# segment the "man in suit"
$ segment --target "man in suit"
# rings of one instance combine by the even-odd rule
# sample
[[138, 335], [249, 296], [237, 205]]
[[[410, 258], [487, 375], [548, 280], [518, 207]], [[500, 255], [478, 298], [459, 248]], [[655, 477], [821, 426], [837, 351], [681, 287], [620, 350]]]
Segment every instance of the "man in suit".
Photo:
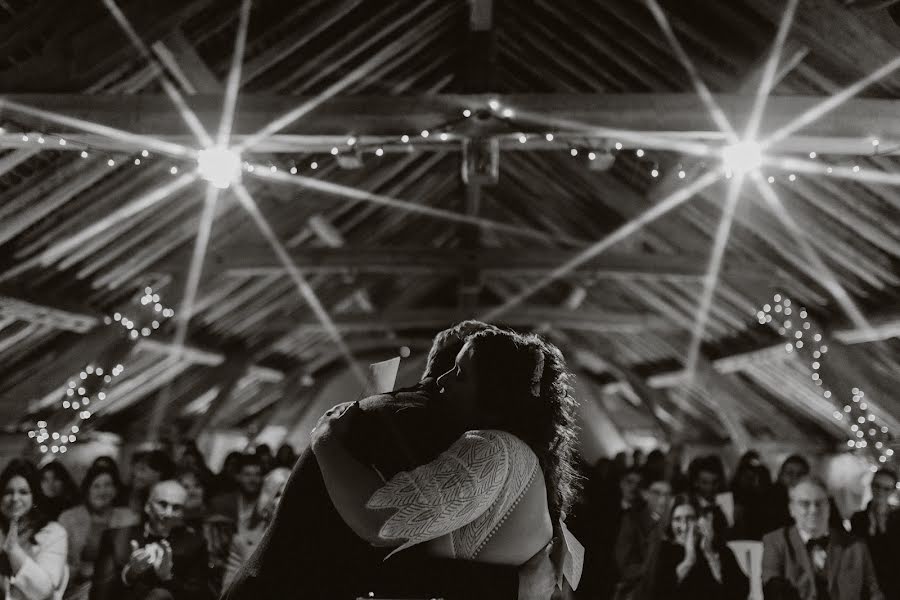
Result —
[[[547, 598], [552, 590], [542, 590], [536, 582], [545, 582], [548, 569], [552, 570], [548, 547], [520, 569], [458, 560], [428, 558], [421, 548], [414, 548], [384, 560], [390, 549], [372, 547], [353, 533], [333, 506], [314, 455], [307, 448], [296, 463], [274, 517], [256, 551], [223, 595], [223, 600], [279, 600], [283, 598], [321, 599], [367, 597], [442, 597], [448, 600], [488, 598]], [[463, 433], [452, 428], [453, 420], [444, 418], [434, 378], [450, 369], [467, 336], [489, 326], [482, 323], [466, 321], [437, 335], [434, 341], [422, 381], [411, 388], [360, 400], [361, 413], [353, 422], [352, 453], [373, 466], [385, 478], [433, 460]]]
[[237, 462], [235, 480], [238, 486], [237, 490], [218, 495], [211, 500], [209, 510], [210, 514], [226, 517], [233, 522], [238, 533], [244, 533], [250, 528], [250, 524], [261, 490], [263, 478], [263, 469], [261, 457], [254, 454], [242, 454]]
[[646, 479], [641, 481], [644, 504], [639, 511], [626, 512], [622, 520], [615, 545], [615, 560], [620, 576], [615, 595], [616, 600], [625, 600], [629, 599], [644, 576], [645, 563], [651, 549], [659, 540], [660, 522], [672, 497], [672, 485], [657, 474], [654, 480]]
[[820, 480], [809, 476], [802, 478], [789, 489], [789, 507], [795, 524], [768, 533], [763, 538], [763, 555], [762, 578], [766, 600], [792, 598], [803, 600], [884, 600], [875, 576], [874, 569], [865, 543], [848, 535], [842, 528], [829, 528], [830, 507], [827, 489]]
[[872, 499], [865, 509], [854, 514], [851, 519], [851, 530], [853, 534], [866, 542], [869, 549], [879, 584], [887, 600], [900, 600], [900, 572], [897, 568], [897, 558], [900, 554], [900, 514], [895, 511], [890, 504], [890, 497], [896, 490], [898, 479], [896, 472], [889, 468], [883, 468], [875, 473], [870, 484]]
[[144, 520], [140, 525], [107, 530], [102, 537], [90, 594], [90, 600], [211, 600], [214, 595], [210, 584], [206, 546], [203, 536], [181, 525], [187, 491], [177, 481], [165, 480], [154, 485], [144, 508]]

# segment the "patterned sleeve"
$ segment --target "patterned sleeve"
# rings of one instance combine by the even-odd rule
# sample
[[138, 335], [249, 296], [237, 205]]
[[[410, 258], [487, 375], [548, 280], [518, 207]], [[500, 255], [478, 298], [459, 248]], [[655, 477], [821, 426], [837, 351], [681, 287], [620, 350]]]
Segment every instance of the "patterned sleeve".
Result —
[[509, 449], [502, 432], [488, 431], [468, 431], [433, 461], [409, 471], [399, 473], [372, 495], [367, 504], [368, 509], [398, 509], [383, 525], [378, 535], [386, 540], [406, 540], [395, 552], [444, 535], [472, 522], [486, 511], [500, 494], [510, 469]]

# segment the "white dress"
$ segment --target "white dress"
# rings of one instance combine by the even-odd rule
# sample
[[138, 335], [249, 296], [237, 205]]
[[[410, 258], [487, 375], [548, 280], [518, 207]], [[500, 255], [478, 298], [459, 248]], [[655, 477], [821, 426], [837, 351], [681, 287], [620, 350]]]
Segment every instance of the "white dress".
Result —
[[[418, 544], [428, 543], [428, 552], [446, 557], [519, 565], [539, 551], [550, 541], [554, 531], [546, 505], [546, 490], [537, 457], [526, 443], [508, 432], [493, 430], [468, 431], [432, 462], [394, 476], [368, 500], [367, 508], [397, 510], [384, 524], [378, 534], [385, 540], [403, 542], [392, 554]], [[578, 586], [584, 550], [564, 528], [563, 573], [573, 587]]]

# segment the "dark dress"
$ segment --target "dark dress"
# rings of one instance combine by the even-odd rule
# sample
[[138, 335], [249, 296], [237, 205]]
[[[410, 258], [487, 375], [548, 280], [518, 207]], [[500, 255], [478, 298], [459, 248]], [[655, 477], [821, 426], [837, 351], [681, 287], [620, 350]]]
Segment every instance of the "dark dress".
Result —
[[886, 531], [871, 535], [870, 528], [870, 523], [868, 509], [855, 513], [851, 519], [851, 531], [853, 535], [865, 541], [869, 550], [877, 580], [886, 600], [900, 600], [900, 569], [898, 569], [898, 557], [900, 557], [900, 513], [894, 511], [888, 519]]
[[[412, 548], [385, 560], [390, 548], [376, 548], [357, 537], [343, 521], [331, 502], [314, 454], [307, 448], [295, 465], [273, 519], [258, 547], [222, 596], [223, 600], [279, 600], [283, 598], [334, 599], [365, 597], [414, 598], [441, 597], [447, 599], [516, 598], [518, 593], [518, 570], [512, 567], [428, 557], [419, 548]], [[361, 460], [374, 466], [386, 478], [433, 460], [463, 433], [448, 426], [432, 401], [433, 381], [427, 381], [409, 389], [367, 398], [360, 402], [361, 412], [351, 425], [350, 450]]]
[[683, 581], [677, 582], [676, 567], [684, 560], [685, 552], [683, 547], [668, 541], [663, 541], [659, 544], [657, 555], [651, 562], [651, 572], [647, 574], [651, 579], [651, 584], [646, 590], [643, 600], [746, 600], [749, 593], [749, 580], [739, 566], [733, 553], [726, 545], [719, 550], [722, 575], [722, 582], [716, 580], [703, 553], [698, 550], [696, 563]]

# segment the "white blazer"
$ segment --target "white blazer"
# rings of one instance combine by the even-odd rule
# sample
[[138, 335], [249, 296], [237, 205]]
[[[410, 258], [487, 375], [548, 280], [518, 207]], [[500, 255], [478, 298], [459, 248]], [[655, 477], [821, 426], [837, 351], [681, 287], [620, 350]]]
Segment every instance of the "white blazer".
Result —
[[61, 600], [68, 581], [68, 567], [66, 563], [67, 551], [67, 533], [61, 525], [55, 522], [51, 522], [35, 534], [35, 543], [25, 547], [28, 558], [16, 574], [10, 577], [1, 577], [7, 600]]

